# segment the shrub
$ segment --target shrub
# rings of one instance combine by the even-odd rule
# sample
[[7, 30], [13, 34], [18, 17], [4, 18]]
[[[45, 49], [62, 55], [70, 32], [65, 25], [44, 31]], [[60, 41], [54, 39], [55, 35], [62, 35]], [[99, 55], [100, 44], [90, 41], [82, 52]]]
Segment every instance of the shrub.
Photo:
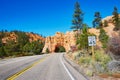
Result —
[[91, 60], [92, 60], [91, 57], [80, 57], [79, 62], [79, 64], [90, 64]]
[[78, 50], [76, 53], [75, 51], [73, 55], [72, 53], [74, 60], [79, 60], [80, 56], [81, 58], [81, 54]]
[[105, 71], [107, 71], [107, 65], [109, 61], [110, 63], [111, 59], [110, 57], [107, 53], [106, 55], [103, 51], [99, 51], [99, 50], [95, 52], [95, 59], [99, 64], [100, 66], [101, 64], [101, 68]]
[[46, 49], [46, 53], [49, 53], [50, 52], [48, 48]]
[[111, 59], [109, 55], [104, 53], [105, 52], [97, 50], [95, 53], [95, 60], [99, 62], [104, 62], [105, 64], [109, 62]]

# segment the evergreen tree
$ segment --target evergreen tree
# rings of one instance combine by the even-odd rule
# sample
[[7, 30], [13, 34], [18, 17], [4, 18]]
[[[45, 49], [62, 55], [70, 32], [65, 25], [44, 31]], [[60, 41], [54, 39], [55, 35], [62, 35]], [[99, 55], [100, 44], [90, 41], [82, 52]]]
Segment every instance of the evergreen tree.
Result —
[[26, 34], [25, 32], [19, 31], [15, 31], [15, 32], [17, 35], [17, 44], [19, 45], [20, 49], [19, 48], [20, 52], [23, 52], [23, 48], [25, 44], [27, 44], [28, 41], [29, 43], [29, 38]]
[[94, 16], [95, 18], [93, 21], [93, 27], [96, 28], [100, 28], [102, 25], [100, 12], [95, 12]]
[[3, 58], [5, 56], [7, 56], [4, 46], [3, 46], [1, 47], [0, 48], [0, 57]]
[[101, 42], [103, 46], [103, 48], [106, 48], [107, 46], [107, 44], [109, 37], [106, 33], [104, 29], [102, 28], [101, 27], [100, 32], [99, 39]]
[[3, 30], [1, 31], [0, 32], [0, 57], [3, 58], [5, 56], [7, 56], [4, 46], [2, 42], [2, 38], [6, 35], [5, 34]]
[[84, 49], [88, 50], [88, 35], [89, 35], [88, 31], [88, 27], [85, 23], [83, 26], [82, 33], [77, 40], [77, 44], [79, 49]]
[[108, 21], [106, 20], [104, 20], [104, 27], [107, 27], [108, 25]]
[[117, 7], [114, 7], [114, 10], [112, 14], [113, 14], [113, 18], [112, 16], [113, 20], [113, 22], [115, 26], [114, 30], [119, 30], [120, 28], [120, 20], [118, 11]]
[[39, 41], [35, 41], [34, 44], [34, 51], [32, 51], [36, 54], [41, 54], [42, 52], [43, 46], [44, 48], [44, 43], [43, 42], [38, 40]]
[[73, 29], [74, 31], [78, 31], [82, 29], [83, 25], [83, 13], [81, 9], [80, 10], [80, 6], [79, 2], [76, 2], [75, 5], [75, 11], [74, 11], [72, 23], [74, 25], [70, 28]]

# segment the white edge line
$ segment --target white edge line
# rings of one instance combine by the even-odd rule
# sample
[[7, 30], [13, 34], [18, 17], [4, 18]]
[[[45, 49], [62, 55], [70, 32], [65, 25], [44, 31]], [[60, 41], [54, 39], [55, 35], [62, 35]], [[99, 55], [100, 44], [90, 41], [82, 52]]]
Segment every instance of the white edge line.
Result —
[[68, 74], [70, 76], [71, 80], [76, 80], [74, 78], [65, 65], [62, 60], [62, 56], [61, 54], [60, 60], [64, 68]]

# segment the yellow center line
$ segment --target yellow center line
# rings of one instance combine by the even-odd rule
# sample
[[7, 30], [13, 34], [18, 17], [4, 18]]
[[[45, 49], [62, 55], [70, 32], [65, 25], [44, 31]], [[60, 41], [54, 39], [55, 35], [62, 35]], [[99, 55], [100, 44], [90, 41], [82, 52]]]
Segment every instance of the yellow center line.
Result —
[[6, 80], [14, 80], [25, 72], [35, 66], [39, 63], [43, 62], [46, 58], [47, 57], [49, 56], [47, 56], [35, 62], [29, 66], [18, 72], [13, 75]]

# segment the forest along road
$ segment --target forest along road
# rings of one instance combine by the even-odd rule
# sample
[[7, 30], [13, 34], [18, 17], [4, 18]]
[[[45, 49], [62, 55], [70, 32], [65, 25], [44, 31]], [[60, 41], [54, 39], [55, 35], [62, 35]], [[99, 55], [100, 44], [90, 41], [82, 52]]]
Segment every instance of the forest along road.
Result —
[[71, 65], [66, 62], [63, 56], [63, 53], [54, 53], [56, 54], [41, 55], [37, 56], [33, 56], [17, 58], [5, 60], [0, 61], [0, 80], [87, 80], [86, 78], [74, 69]]

